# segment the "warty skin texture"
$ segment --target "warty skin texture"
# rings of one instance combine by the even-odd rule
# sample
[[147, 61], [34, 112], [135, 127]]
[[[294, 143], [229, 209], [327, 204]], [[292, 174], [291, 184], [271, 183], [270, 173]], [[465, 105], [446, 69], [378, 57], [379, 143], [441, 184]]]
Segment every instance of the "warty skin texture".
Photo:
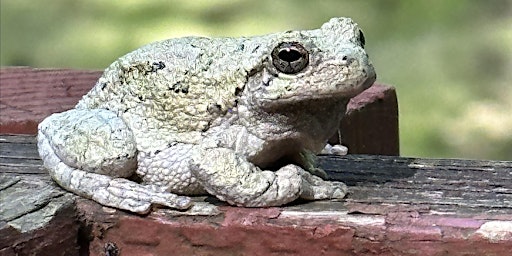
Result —
[[[38, 137], [39, 151], [46, 167], [55, 181], [68, 190], [106, 205], [139, 213], [147, 213], [155, 204], [184, 210], [193, 204], [187, 196], [208, 193], [230, 204], [249, 207], [279, 206], [300, 198], [309, 200], [343, 198], [347, 188], [342, 182], [328, 182], [313, 174], [322, 176], [323, 172], [314, 166], [314, 155], [326, 147], [326, 141], [338, 128], [348, 100], [370, 86], [375, 80], [375, 72], [364, 49], [364, 38], [356, 23], [347, 18], [333, 18], [319, 29], [306, 31], [291, 31], [254, 37], [224, 38], [186, 37], [152, 43], [125, 55], [108, 67], [93, 89], [71, 110], [50, 116], [40, 124]], [[126, 179], [135, 174], [141, 178], [142, 184]]]

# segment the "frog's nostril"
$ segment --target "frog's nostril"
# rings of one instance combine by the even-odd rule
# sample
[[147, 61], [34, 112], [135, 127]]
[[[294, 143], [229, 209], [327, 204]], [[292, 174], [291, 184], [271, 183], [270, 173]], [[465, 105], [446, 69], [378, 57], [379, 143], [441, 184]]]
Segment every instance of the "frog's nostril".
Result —
[[349, 55], [342, 55], [344, 56], [340, 59], [342, 60], [344, 64], [348, 65], [352, 64], [355, 60], [355, 58]]

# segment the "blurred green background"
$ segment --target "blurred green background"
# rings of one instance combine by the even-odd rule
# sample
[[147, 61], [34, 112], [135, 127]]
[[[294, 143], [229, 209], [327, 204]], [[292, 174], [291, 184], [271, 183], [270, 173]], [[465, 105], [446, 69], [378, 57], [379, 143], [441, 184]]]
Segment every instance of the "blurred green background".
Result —
[[32, 1], [28, 0], [0, 0], [0, 66], [64, 67], [82, 69], [103, 69], [120, 56], [146, 43], [167, 38], [190, 35], [225, 36], [247, 36], [293, 29], [307, 29], [316, 28], [333, 16], [350, 16], [363, 28], [367, 41], [367, 50], [378, 72], [378, 81], [396, 86], [399, 98], [401, 153], [406, 156], [471, 158], [512, 160], [512, 0], [368, 0], [296, 1], [257, 0], [182, 1], [88, 0], [77, 1], [65, 0]]

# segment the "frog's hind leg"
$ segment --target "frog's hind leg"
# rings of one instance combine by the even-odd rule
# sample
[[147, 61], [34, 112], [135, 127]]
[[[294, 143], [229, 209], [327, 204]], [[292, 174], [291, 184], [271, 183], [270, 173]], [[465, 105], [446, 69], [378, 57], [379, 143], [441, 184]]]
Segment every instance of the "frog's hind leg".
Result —
[[49, 173], [56, 182], [65, 189], [104, 205], [139, 213], [145, 213], [150, 210], [153, 203], [184, 210], [192, 205], [190, 199], [161, 191], [157, 191], [148, 187], [126, 179], [134, 173], [137, 165], [136, 157], [137, 152], [133, 135], [122, 119], [116, 116], [113, 112], [99, 109], [91, 110], [85, 109], [79, 110], [75, 109], [48, 117], [39, 125], [38, 142], [39, 153]]

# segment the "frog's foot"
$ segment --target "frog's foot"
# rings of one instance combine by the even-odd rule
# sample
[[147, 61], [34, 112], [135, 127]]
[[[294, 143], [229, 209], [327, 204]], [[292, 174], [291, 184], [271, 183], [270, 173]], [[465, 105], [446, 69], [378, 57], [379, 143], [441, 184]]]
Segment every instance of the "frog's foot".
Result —
[[338, 144], [335, 145], [327, 144], [326, 145], [322, 151], [319, 153], [323, 154], [340, 155], [347, 155], [348, 151], [348, 148], [345, 146]]
[[[181, 196], [167, 192], [152, 189], [151, 186], [146, 186], [121, 178], [110, 179], [108, 176], [103, 176], [102, 178], [107, 178], [100, 187], [95, 187], [91, 198], [101, 204], [142, 214], [148, 213], [151, 209], [151, 205], [159, 205], [176, 209], [187, 209], [192, 206], [192, 202], [189, 197]], [[82, 177], [85, 179], [92, 179], [97, 182], [100, 178], [94, 177]], [[86, 175], [91, 175], [91, 173], [87, 173]]]
[[120, 118], [113, 113], [105, 110], [87, 110], [73, 110], [51, 116], [43, 121], [39, 126], [38, 143], [39, 153], [52, 178], [62, 187], [81, 196], [92, 199], [103, 205], [114, 207], [139, 213], [145, 213], [149, 211], [153, 203], [180, 209], [188, 208], [191, 204], [190, 199], [150, 188], [119, 177], [128, 177], [134, 173], [137, 163], [135, 157], [137, 153], [131, 132]]
[[211, 148], [199, 150], [198, 154], [194, 154], [190, 167], [192, 172], [206, 190], [209, 193], [231, 204], [248, 207], [255, 207], [278, 206], [292, 201], [296, 199], [301, 195], [303, 182], [300, 172], [303, 169], [294, 165], [287, 165], [274, 172], [272, 171], [263, 171], [258, 167], [236, 154], [233, 150], [225, 148]]
[[334, 199], [340, 199], [344, 198], [347, 192], [347, 187], [344, 183], [340, 182], [332, 181], [326, 181], [321, 178], [306, 171], [301, 171], [304, 183], [302, 192], [300, 196], [302, 199], [311, 200]]

